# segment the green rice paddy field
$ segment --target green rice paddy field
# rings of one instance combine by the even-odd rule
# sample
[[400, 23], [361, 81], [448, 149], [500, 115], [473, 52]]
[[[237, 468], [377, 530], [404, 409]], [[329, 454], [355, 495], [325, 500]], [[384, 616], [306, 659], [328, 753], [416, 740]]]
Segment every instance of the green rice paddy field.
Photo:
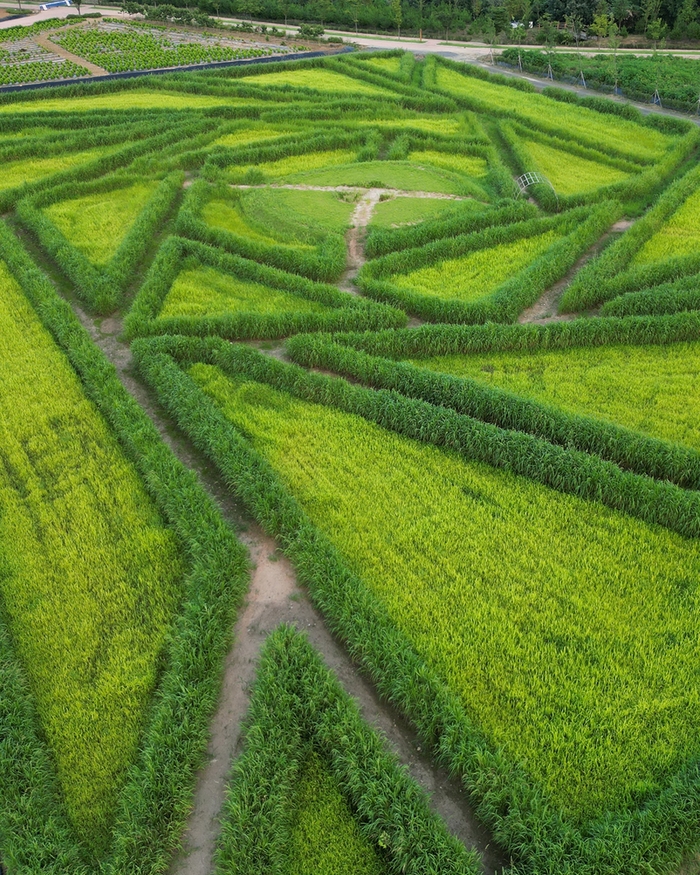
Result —
[[[676, 459], [700, 460], [700, 296], [690, 285], [697, 272], [700, 130], [682, 119], [576, 98], [565, 102], [454, 62], [390, 51], [231, 67], [0, 95], [0, 862], [10, 875], [184, 875], [201, 812], [194, 793], [222, 683], [244, 685], [244, 703], [226, 719], [238, 729], [255, 688], [241, 756], [234, 757], [225, 801], [202, 845], [211, 873], [318, 875], [477, 875], [494, 858], [508, 875], [694, 875], [700, 871], [700, 678], [698, 493], [662, 472]], [[297, 604], [324, 625], [417, 735], [426, 770], [439, 763], [454, 775], [451, 791], [435, 784], [433, 805], [350, 705], [318, 654], [290, 630], [273, 633], [274, 657], [257, 657], [267, 632], [236, 626], [250, 660], [224, 663], [249, 570], [238, 535], [255, 524], [277, 541], [264, 571], [278, 583], [277, 548], [288, 553], [301, 586]], [[601, 301], [638, 290], [660, 299], [664, 316], [608, 318], [595, 309]], [[470, 805], [446, 827], [435, 813], [459, 782]], [[576, 434], [555, 444], [538, 437], [565, 414]], [[450, 409], [449, 390], [470, 399], [473, 420]], [[220, 510], [223, 490], [236, 497], [237, 527]], [[207, 477], [200, 477], [188, 440], [210, 459]], [[529, 171], [547, 178], [521, 192], [515, 180]], [[524, 408], [542, 420], [519, 433]], [[473, 399], [498, 398], [498, 417]], [[268, 599], [263, 578], [249, 599]], [[589, 433], [613, 436], [594, 449]]]

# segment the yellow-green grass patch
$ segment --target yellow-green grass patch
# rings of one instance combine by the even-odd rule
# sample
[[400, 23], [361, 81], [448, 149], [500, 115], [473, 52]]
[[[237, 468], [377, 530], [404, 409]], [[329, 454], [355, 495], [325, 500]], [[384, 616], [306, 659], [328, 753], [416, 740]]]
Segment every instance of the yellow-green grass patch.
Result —
[[244, 129], [226, 134], [213, 141], [211, 145], [216, 146], [237, 147], [280, 137], [290, 134], [290, 130], [285, 130], [261, 127], [257, 128]]
[[97, 266], [105, 266], [115, 254], [136, 219], [156, 190], [158, 183], [154, 182], [140, 182], [130, 186], [59, 202], [45, 208], [44, 212], [68, 240], [92, 262]]
[[303, 766], [293, 798], [294, 808], [290, 817], [290, 833], [288, 875], [385, 875], [386, 870], [374, 849], [362, 835], [350, 809], [331, 773], [316, 753], [311, 752]]
[[0, 176], [0, 190], [18, 187], [25, 183], [34, 182], [46, 176], [70, 169], [80, 164], [92, 161], [106, 154], [112, 146], [44, 158], [27, 158], [9, 162], [3, 166]]
[[535, 167], [547, 177], [558, 194], [569, 195], [592, 191], [600, 187], [615, 184], [629, 178], [630, 174], [605, 164], [580, 157], [568, 152], [531, 140], [522, 141], [522, 147], [530, 156]]
[[407, 191], [425, 191], [450, 194], [459, 194], [462, 182], [456, 174], [436, 168], [422, 168], [407, 161], [370, 161], [345, 165], [313, 172], [299, 173], [294, 176], [289, 177], [289, 181], [316, 185], [344, 185], [362, 187], [381, 187]]
[[355, 207], [354, 194], [319, 191], [265, 188], [244, 193], [242, 197], [242, 210], [247, 222], [285, 242], [297, 244], [303, 242], [310, 243], [315, 242], [328, 233], [341, 233], [346, 230]]
[[328, 308], [318, 303], [253, 282], [246, 281], [208, 267], [181, 270], [169, 291], [159, 315], [164, 318], [176, 316], [203, 317], [213, 317], [243, 313], [265, 314], [327, 312]]
[[639, 251], [632, 260], [632, 264], [645, 264], [670, 258], [696, 254], [700, 248], [700, 188], [690, 195], [687, 199], [671, 216], [661, 229], [650, 238]]
[[245, 174], [251, 170], [257, 170], [261, 172], [267, 177], [279, 182], [292, 180], [303, 173], [322, 168], [345, 164], [355, 158], [355, 151], [344, 149], [306, 153], [301, 155], [294, 155], [271, 162], [262, 162], [256, 165], [240, 166], [233, 166], [228, 168], [227, 175], [232, 181], [237, 181]]
[[378, 69], [384, 72], [395, 74], [399, 74], [401, 58], [399, 57], [391, 57], [387, 58], [372, 58], [362, 62], [372, 68]]
[[541, 256], [560, 236], [556, 231], [549, 232], [484, 249], [480, 249], [459, 258], [445, 260], [409, 273], [392, 276], [391, 281], [396, 286], [443, 298], [467, 301], [477, 300], [490, 294], [504, 282]]
[[396, 197], [378, 203], [372, 215], [371, 225], [381, 227], [397, 227], [410, 224], [416, 224], [426, 219], [435, 217], [458, 206], [464, 208], [464, 204], [473, 204], [475, 210], [483, 209], [482, 205], [475, 201], [457, 201], [450, 199], [406, 197]]
[[555, 101], [543, 95], [523, 92], [508, 86], [496, 84], [470, 76], [465, 76], [453, 70], [439, 67], [437, 73], [437, 85], [452, 94], [481, 101], [488, 109], [511, 112], [533, 124], [537, 129], [544, 122], [569, 133], [572, 138], [581, 138], [587, 142], [602, 146], [606, 144], [622, 153], [641, 160], [658, 159], [673, 145], [674, 138], [653, 128], [645, 126], [608, 114], [601, 114], [586, 108]]
[[409, 160], [422, 165], [430, 165], [473, 177], [484, 177], [488, 172], [488, 165], [485, 159], [477, 156], [462, 155], [442, 152], [434, 150], [417, 150], [410, 153]]
[[184, 93], [180, 94], [161, 91], [140, 91], [129, 90], [115, 93], [69, 98], [53, 98], [5, 104], [0, 106], [0, 112], [46, 112], [55, 111], [68, 112], [96, 110], [118, 110], [159, 109], [179, 110], [207, 108], [235, 103], [237, 105], [254, 103], [254, 101], [232, 97], [220, 97]]
[[447, 136], [467, 131], [471, 132], [471, 129], [464, 120], [452, 118], [428, 117], [420, 117], [412, 119], [384, 119], [373, 121], [371, 125], [383, 127], [412, 128], [442, 135]]
[[416, 360], [418, 366], [472, 379], [507, 390], [524, 397], [558, 407], [568, 412], [593, 416], [661, 439], [676, 442], [700, 451], [700, 343], [679, 343], [666, 345], [582, 347], [565, 350], [487, 353]]
[[393, 93], [387, 89], [379, 87], [337, 72], [321, 68], [309, 68], [305, 69], [287, 70], [268, 74], [264, 73], [245, 77], [241, 81], [247, 84], [253, 84], [267, 86], [288, 86], [308, 88], [326, 92], [341, 93], [382, 95], [396, 97]]
[[560, 493], [508, 472], [467, 461], [453, 453], [407, 439], [352, 415], [298, 400], [261, 384], [232, 381], [215, 368], [199, 364], [188, 371], [273, 467], [315, 525], [332, 541], [351, 569], [361, 577], [426, 662], [460, 698], [481, 732], [512, 761], [517, 762], [554, 803], [575, 819], [632, 806], [658, 789], [685, 763], [700, 755], [700, 698], [697, 675], [700, 544], [592, 502]]
[[156, 681], [157, 660], [180, 593], [183, 570], [174, 536], [165, 528], [136, 473], [98, 413], [84, 395], [79, 381], [40, 323], [5, 266], [0, 264], [0, 485], [0, 596], [16, 649], [29, 678], [44, 733], [53, 755], [67, 808], [77, 834], [95, 850], [104, 843], [125, 772], [135, 756], [149, 700]]

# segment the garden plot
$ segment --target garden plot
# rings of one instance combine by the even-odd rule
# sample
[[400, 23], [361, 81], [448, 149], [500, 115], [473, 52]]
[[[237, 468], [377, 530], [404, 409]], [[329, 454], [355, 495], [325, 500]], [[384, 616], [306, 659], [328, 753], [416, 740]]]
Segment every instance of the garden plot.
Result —
[[40, 46], [30, 38], [5, 41], [0, 49], [0, 85], [22, 84], [57, 79], [66, 79], [88, 75], [87, 69], [71, 61], [66, 60], [61, 56]]
[[91, 25], [63, 29], [52, 36], [53, 41], [74, 54], [102, 67], [110, 73], [181, 66], [285, 54], [292, 49], [267, 44], [233, 39], [225, 36], [210, 35], [167, 28], [112, 21], [106, 21]]
[[32, 183], [44, 178], [94, 160], [108, 153], [108, 148], [97, 148], [44, 158], [36, 157], [11, 161], [4, 165], [0, 179], [0, 190], [12, 189], [27, 183]]

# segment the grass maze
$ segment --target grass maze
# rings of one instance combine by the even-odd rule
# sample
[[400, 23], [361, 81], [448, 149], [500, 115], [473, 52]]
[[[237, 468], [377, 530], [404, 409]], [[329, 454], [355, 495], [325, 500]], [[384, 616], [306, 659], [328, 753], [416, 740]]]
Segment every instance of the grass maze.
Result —
[[[455, 775], [515, 873], [601, 875], [678, 872], [700, 844], [698, 631], [700, 435], [696, 425], [699, 322], [696, 287], [697, 129], [672, 118], [647, 117], [599, 98], [573, 99], [434, 58], [386, 52], [80, 85], [0, 98], [0, 153], [5, 160], [0, 192], [0, 360], [8, 419], [0, 432], [0, 671], [4, 769], [0, 778], [0, 856], [12, 872], [164, 873], [183, 837], [237, 608], [249, 584], [246, 551], [192, 472], [175, 459], [97, 347], [112, 355], [122, 377], [168, 416], [161, 428], [208, 456], [223, 487], [286, 554], [316, 611], [380, 694], [407, 720], [432, 758]], [[260, 655], [241, 754], [232, 765], [212, 872], [478, 872], [478, 855], [454, 839], [303, 637], [287, 627], [273, 633]], [[552, 182], [520, 196], [514, 179], [525, 171], [540, 171]], [[103, 40], [120, 29], [83, 28], [81, 40]], [[94, 340], [80, 327], [68, 302], [76, 299]]]

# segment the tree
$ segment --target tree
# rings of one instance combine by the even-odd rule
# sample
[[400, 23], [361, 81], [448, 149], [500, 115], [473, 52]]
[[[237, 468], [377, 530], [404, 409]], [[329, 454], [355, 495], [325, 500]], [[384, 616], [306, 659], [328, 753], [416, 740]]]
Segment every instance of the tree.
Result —
[[252, 24], [253, 17], [259, 13], [261, 9], [261, 4], [260, 0], [237, 0], [237, 10], [242, 17], [248, 17]]
[[618, 89], [619, 74], [617, 60], [617, 54], [621, 44], [618, 28], [617, 24], [612, 20], [609, 25], [608, 36], [608, 42], [609, 46], [612, 50], [612, 69], [614, 85], [614, 93], [617, 93]]
[[688, 38], [696, 28], [692, 26], [697, 24], [698, 10], [696, 0], [684, 0], [675, 21], [672, 37], [678, 39]]
[[400, 40], [400, 32], [402, 20], [402, 7], [401, 0], [391, 0], [392, 19], [397, 29], [397, 35]]
[[600, 0], [596, 8], [590, 30], [596, 35], [599, 45], [601, 39], [607, 38], [611, 21], [608, 11], [607, 3], [603, 0]]

